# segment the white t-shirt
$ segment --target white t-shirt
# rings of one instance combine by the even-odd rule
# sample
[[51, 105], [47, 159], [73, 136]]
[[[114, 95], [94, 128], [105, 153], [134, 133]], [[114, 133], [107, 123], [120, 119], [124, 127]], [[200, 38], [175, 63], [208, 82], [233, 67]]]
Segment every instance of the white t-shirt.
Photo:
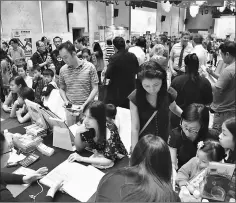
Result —
[[33, 88], [32, 87], [33, 82], [32, 77], [28, 76], [27, 75], [25, 79], [24, 79], [26, 83], [29, 88]]
[[141, 47], [135, 46], [130, 48], [129, 48], [128, 52], [129, 50], [129, 52], [134, 54], [137, 58], [138, 60], [139, 66], [145, 62], [145, 54]]

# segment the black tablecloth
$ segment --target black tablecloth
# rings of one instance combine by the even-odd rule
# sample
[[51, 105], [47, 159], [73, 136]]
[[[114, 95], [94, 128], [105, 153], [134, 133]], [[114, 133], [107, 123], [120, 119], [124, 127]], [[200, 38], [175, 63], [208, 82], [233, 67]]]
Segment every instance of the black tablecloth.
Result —
[[[49, 170], [49, 172], [62, 162], [66, 160], [71, 153], [72, 152], [68, 151], [54, 147], [55, 151], [55, 153], [50, 157], [43, 155], [39, 152], [36, 149], [35, 154], [36, 154], [40, 156], [39, 160], [28, 167], [29, 168], [36, 170], [41, 167], [46, 166]], [[24, 191], [18, 196], [18, 199], [22, 202], [30, 202], [33, 200], [29, 198], [29, 195], [35, 195], [41, 191], [41, 189], [37, 183], [34, 183]], [[60, 193], [62, 192], [57, 192], [55, 196], [54, 201], [61, 202], [73, 202], [77, 201], [77, 200], [70, 196], [66, 194]], [[126, 157], [116, 163], [115, 166], [110, 169], [102, 170], [103, 172], [107, 172], [118, 168], [123, 167], [128, 165], [128, 158]], [[36, 201], [37, 202], [43, 201], [45, 196], [46, 196], [48, 189], [48, 187], [43, 185], [44, 190], [41, 194], [37, 196]], [[18, 127], [9, 129], [9, 132], [15, 133], [19, 133], [24, 134], [26, 129], [21, 126]], [[44, 138], [44, 142], [47, 146], [52, 147], [52, 135], [48, 135], [48, 136]], [[8, 172], [12, 172], [18, 168], [19, 166], [17, 167], [9, 168], [5, 168], [1, 171]], [[92, 152], [85, 151], [80, 154], [83, 156], [90, 156]], [[90, 198], [89, 202], [93, 200], [94, 200], [94, 195]]]

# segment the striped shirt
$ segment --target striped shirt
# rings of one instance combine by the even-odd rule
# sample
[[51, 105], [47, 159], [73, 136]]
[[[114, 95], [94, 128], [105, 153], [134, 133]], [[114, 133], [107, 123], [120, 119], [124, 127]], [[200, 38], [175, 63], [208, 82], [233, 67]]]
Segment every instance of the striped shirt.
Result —
[[98, 77], [96, 69], [92, 63], [85, 61], [83, 61], [81, 66], [79, 66], [76, 68], [68, 67], [67, 63], [61, 68], [59, 76], [59, 82], [60, 86], [66, 86], [65, 90], [67, 98], [73, 103], [71, 104], [82, 105], [86, 101], [90, 94], [92, 90], [92, 85], [98, 83]]
[[180, 55], [181, 54], [182, 46], [181, 42], [174, 44], [171, 50], [170, 55], [170, 59], [173, 61], [174, 65], [173, 63], [173, 68], [177, 70], [182, 70], [180, 71], [185, 72], [185, 67], [184, 58], [189, 54], [190, 54], [193, 48], [192, 44], [190, 43], [188, 43], [188, 44], [184, 49], [182, 61], [182, 65], [181, 68], [178, 67]]
[[111, 56], [115, 53], [113, 45], [107, 45], [106, 48], [106, 54], [105, 61], [108, 61]]

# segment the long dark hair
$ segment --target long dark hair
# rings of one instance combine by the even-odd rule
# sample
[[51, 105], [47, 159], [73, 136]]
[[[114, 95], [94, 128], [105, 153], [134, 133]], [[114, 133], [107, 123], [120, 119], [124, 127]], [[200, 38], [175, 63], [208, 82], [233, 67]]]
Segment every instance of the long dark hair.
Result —
[[14, 81], [17, 86], [21, 85], [21, 88], [27, 87], [27, 85], [23, 77], [21, 76], [16, 76], [15, 78], [14, 76]]
[[153, 61], [149, 61], [144, 63], [140, 66], [141, 71], [138, 73], [138, 77], [139, 81], [137, 83], [137, 92], [136, 96], [137, 106], [140, 112], [145, 111], [147, 105], [150, 105], [147, 100], [146, 97], [146, 90], [142, 87], [142, 82], [145, 78], [150, 79], [158, 79], [162, 80], [162, 85], [158, 93], [157, 97], [156, 110], [158, 110], [158, 118], [157, 116], [159, 126], [158, 127], [159, 135], [164, 138], [164, 137], [168, 137], [169, 119], [168, 112], [169, 114], [169, 107], [167, 85], [167, 76], [166, 72], [157, 62]]
[[196, 144], [200, 141], [204, 140], [206, 139], [208, 135], [209, 117], [209, 112], [208, 108], [204, 105], [203, 104], [199, 104], [193, 103], [184, 108], [181, 117], [182, 120], [186, 120], [188, 122], [192, 122], [197, 121], [200, 123], [201, 127], [199, 131], [195, 141], [193, 142]]
[[98, 143], [103, 143], [106, 139], [106, 109], [104, 103], [100, 101], [90, 101], [85, 107], [83, 111], [83, 113], [87, 110], [89, 110], [90, 113], [93, 118], [97, 121], [99, 129], [100, 137], [98, 139]]
[[186, 67], [185, 67], [187, 75], [188, 75], [191, 81], [196, 82], [199, 78], [199, 71], [198, 73], [199, 65], [199, 61], [198, 56], [194, 53], [192, 54], [188, 54], [184, 59], [184, 60]]
[[4, 135], [0, 132], [0, 153], [2, 157], [3, 152], [4, 144], [6, 140]]
[[[149, 134], [143, 137], [136, 145], [132, 154], [130, 161], [130, 166], [125, 168], [120, 169], [112, 174], [121, 174], [134, 179], [129, 185], [132, 185], [134, 189], [124, 196], [121, 201], [124, 202], [138, 201], [139, 202], [165, 202], [176, 201], [178, 200], [177, 196], [173, 190], [171, 182], [172, 170], [172, 166], [170, 152], [168, 147], [164, 140], [160, 137]], [[121, 189], [121, 190], [128, 185], [126, 183]]]
[[236, 118], [234, 117], [227, 119], [224, 123], [226, 127], [232, 135], [233, 136], [233, 140], [235, 144], [235, 147], [233, 151], [231, 152], [227, 161], [233, 163], [235, 163], [236, 161]]
[[99, 43], [97, 41], [96, 43], [95, 41], [93, 50], [94, 52], [98, 51], [99, 53], [99, 57], [102, 58], [103, 56], [103, 52]]

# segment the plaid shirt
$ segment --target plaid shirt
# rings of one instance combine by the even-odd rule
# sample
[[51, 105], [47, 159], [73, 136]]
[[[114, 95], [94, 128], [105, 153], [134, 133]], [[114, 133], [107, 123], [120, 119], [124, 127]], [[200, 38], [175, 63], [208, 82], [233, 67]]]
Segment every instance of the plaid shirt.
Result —
[[35, 98], [34, 102], [35, 102], [39, 104], [43, 103], [42, 102], [41, 98], [42, 96], [42, 91], [44, 87], [44, 81], [42, 77], [38, 77], [38, 78], [33, 80], [33, 84], [32, 87], [35, 91]]

